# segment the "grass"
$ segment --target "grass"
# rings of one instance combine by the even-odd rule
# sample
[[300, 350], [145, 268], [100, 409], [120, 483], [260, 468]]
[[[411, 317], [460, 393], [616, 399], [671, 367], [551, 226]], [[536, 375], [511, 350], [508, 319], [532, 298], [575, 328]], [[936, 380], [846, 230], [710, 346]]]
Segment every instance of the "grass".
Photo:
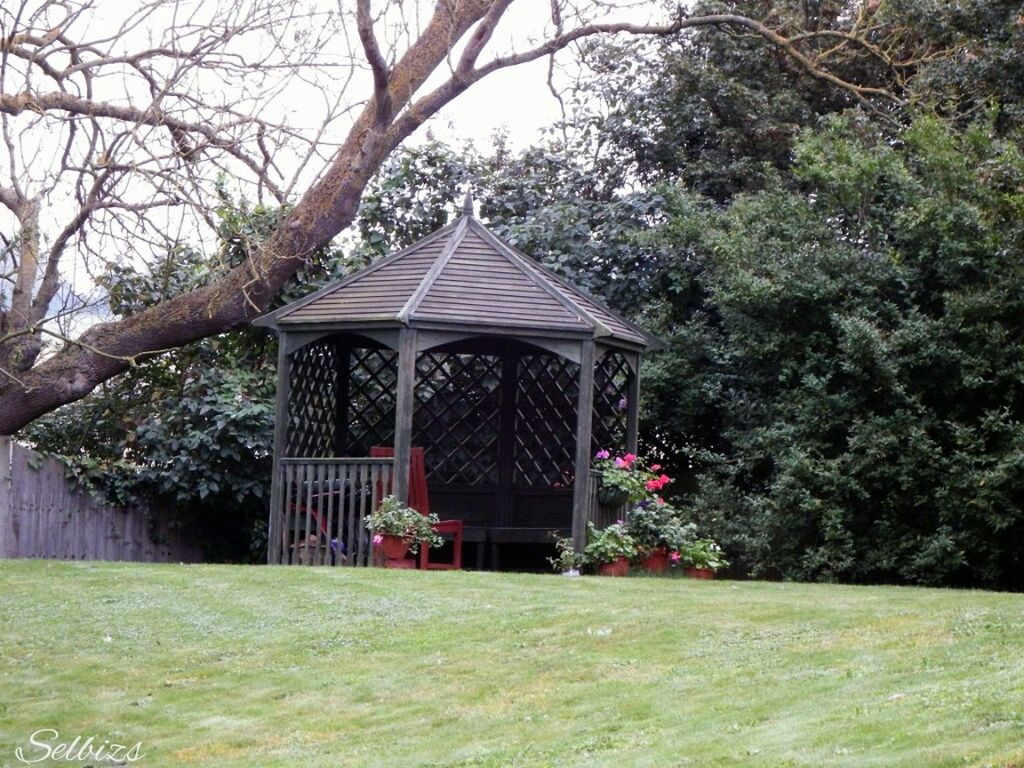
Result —
[[9, 561], [0, 563], [0, 765], [17, 765], [13, 750], [38, 728], [57, 728], [64, 738], [93, 735], [142, 745], [149, 766], [1024, 766], [1024, 596], [983, 592], [655, 579], [571, 579], [539, 575]]

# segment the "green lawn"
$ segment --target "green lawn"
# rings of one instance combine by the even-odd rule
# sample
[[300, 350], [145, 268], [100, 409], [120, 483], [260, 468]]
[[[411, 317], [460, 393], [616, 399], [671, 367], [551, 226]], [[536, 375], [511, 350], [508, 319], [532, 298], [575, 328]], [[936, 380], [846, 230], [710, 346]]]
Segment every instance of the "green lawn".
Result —
[[1024, 765], [1024, 595], [958, 591], [639, 578], [624, 580], [527, 575], [213, 566], [163, 566], [0, 561], [0, 765], [17, 765], [13, 750], [38, 728], [144, 744], [143, 766], [901, 766]]

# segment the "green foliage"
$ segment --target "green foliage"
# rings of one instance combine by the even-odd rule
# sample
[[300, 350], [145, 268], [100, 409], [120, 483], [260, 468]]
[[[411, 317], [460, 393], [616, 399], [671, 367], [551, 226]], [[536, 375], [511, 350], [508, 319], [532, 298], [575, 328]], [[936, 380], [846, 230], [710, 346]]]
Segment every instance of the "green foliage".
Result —
[[658, 548], [664, 548], [672, 552], [680, 551], [696, 538], [696, 525], [692, 522], [684, 522], [682, 512], [671, 504], [652, 500], [641, 502], [629, 511], [626, 529], [636, 544], [639, 554], [644, 555]]
[[[742, 192], [763, 189], [791, 164], [791, 145], [802, 126], [813, 124], [820, 115], [841, 111], [854, 103], [850, 95], [801, 73], [780, 53], [753, 36], [723, 34], [717, 29], [705, 29], [683, 39], [668, 39], [655, 48], [648, 43], [601, 43], [585, 58], [592, 75], [581, 84], [590, 100], [596, 96], [605, 108], [584, 107], [601, 141], [619, 162], [619, 174], [633, 175], [648, 187], [665, 180], [677, 181], [703, 196], [721, 203]], [[699, 2], [692, 13], [739, 13], [793, 30], [836, 26], [849, 4], [840, 2], [797, 2], [752, 0], [736, 2]]]
[[679, 555], [678, 564], [683, 567], [689, 567], [717, 571], [730, 565], [720, 547], [714, 540], [705, 538], [689, 540], [677, 550]]
[[986, 122], [959, 133], [933, 117], [917, 121], [897, 148], [863, 133], [856, 124], [836, 122], [799, 143], [796, 172], [806, 187], [804, 194], [772, 190], [736, 200], [705, 237], [713, 257], [703, 278], [720, 324], [709, 355], [724, 386], [720, 398], [727, 445], [703, 477], [696, 510], [751, 572], [788, 578], [1019, 586], [1019, 551], [1024, 539], [1024, 457], [1020, 445], [1024, 400], [1021, 264], [1024, 158], [1015, 143], [996, 138]]
[[561, 537], [556, 537], [554, 542], [557, 555], [547, 559], [556, 573], [566, 573], [577, 570], [584, 565], [584, 559], [582, 555], [576, 552], [572, 539]]
[[437, 514], [424, 515], [403, 503], [393, 496], [388, 495], [383, 499], [377, 509], [365, 517], [367, 528], [375, 534], [386, 534], [400, 537], [408, 542], [410, 552], [415, 554], [421, 545], [438, 548], [444, 542], [434, 529], [439, 521]]
[[73, 476], [96, 493], [120, 504], [140, 498], [154, 505], [177, 510], [177, 520], [203, 541], [205, 556], [211, 559], [258, 559], [265, 524], [273, 430], [273, 366], [275, 346], [261, 334], [250, 331], [212, 339], [140, 364], [82, 401], [59, 410], [33, 423], [24, 434], [29, 441], [62, 459]]
[[879, 8], [879, 22], [900, 31], [900, 43], [904, 49], [915, 52], [920, 60], [908, 85], [909, 97], [919, 106], [951, 120], [957, 128], [963, 128], [992, 105], [996, 109], [993, 127], [1001, 133], [1017, 131], [1024, 113], [1024, 26], [1020, 21], [1020, 3], [1013, 0], [886, 0]]
[[453, 203], [461, 204], [460, 196], [473, 172], [472, 164], [473, 152], [468, 148], [459, 154], [434, 139], [421, 146], [410, 148], [391, 156], [384, 164], [361, 198], [357, 228], [358, 232], [357, 253], [368, 262], [413, 243], [445, 225]]
[[583, 553], [584, 563], [591, 565], [599, 565], [613, 562], [621, 558], [632, 558], [636, 556], [638, 551], [636, 543], [628, 531], [624, 522], [620, 521], [601, 529], [597, 529], [591, 521], [587, 523], [587, 541]]

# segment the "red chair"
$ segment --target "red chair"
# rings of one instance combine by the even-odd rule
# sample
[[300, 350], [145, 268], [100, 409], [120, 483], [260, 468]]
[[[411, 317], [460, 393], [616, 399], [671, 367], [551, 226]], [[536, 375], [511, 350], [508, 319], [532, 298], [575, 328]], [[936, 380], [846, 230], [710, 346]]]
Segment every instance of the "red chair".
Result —
[[[424, 449], [420, 447], [412, 447], [410, 456], [409, 505], [425, 516], [430, 514], [429, 496], [426, 479]], [[421, 569], [445, 570], [450, 569], [461, 570], [461, 562], [463, 538], [463, 520], [441, 520], [434, 528], [440, 534], [453, 534], [453, 561], [449, 563], [431, 562], [429, 558], [429, 547], [421, 546], [419, 552], [419, 564]], [[380, 458], [394, 458], [394, 448], [387, 446], [372, 446], [370, 450], [371, 457]]]

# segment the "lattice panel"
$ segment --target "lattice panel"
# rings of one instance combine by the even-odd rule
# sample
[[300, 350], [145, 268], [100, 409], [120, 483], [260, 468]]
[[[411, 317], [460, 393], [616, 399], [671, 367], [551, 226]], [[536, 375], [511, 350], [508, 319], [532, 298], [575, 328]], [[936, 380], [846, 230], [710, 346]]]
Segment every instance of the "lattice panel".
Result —
[[625, 448], [628, 410], [628, 385], [632, 373], [626, 359], [621, 353], [610, 351], [604, 355], [595, 368], [594, 415], [592, 427], [592, 444], [594, 451], [608, 449], [614, 451]]
[[573, 485], [575, 442], [579, 365], [560, 357], [547, 355], [529, 355], [521, 357], [516, 384], [515, 466], [515, 484], [532, 487], [562, 487]]
[[497, 356], [453, 353], [426, 353], [417, 358], [416, 408], [414, 412], [414, 444], [424, 446], [427, 476], [430, 481], [455, 485], [498, 485], [498, 453], [500, 422], [501, 359]]
[[350, 352], [349, 368], [350, 374], [349, 385], [348, 430], [346, 452], [349, 456], [370, 456], [370, 446], [378, 445], [391, 446], [394, 440], [397, 368], [398, 353], [392, 349], [352, 348]]
[[333, 342], [324, 340], [303, 346], [291, 354], [287, 452], [287, 456], [305, 458], [328, 457], [333, 455], [334, 422], [336, 411], [336, 391], [337, 351]]

